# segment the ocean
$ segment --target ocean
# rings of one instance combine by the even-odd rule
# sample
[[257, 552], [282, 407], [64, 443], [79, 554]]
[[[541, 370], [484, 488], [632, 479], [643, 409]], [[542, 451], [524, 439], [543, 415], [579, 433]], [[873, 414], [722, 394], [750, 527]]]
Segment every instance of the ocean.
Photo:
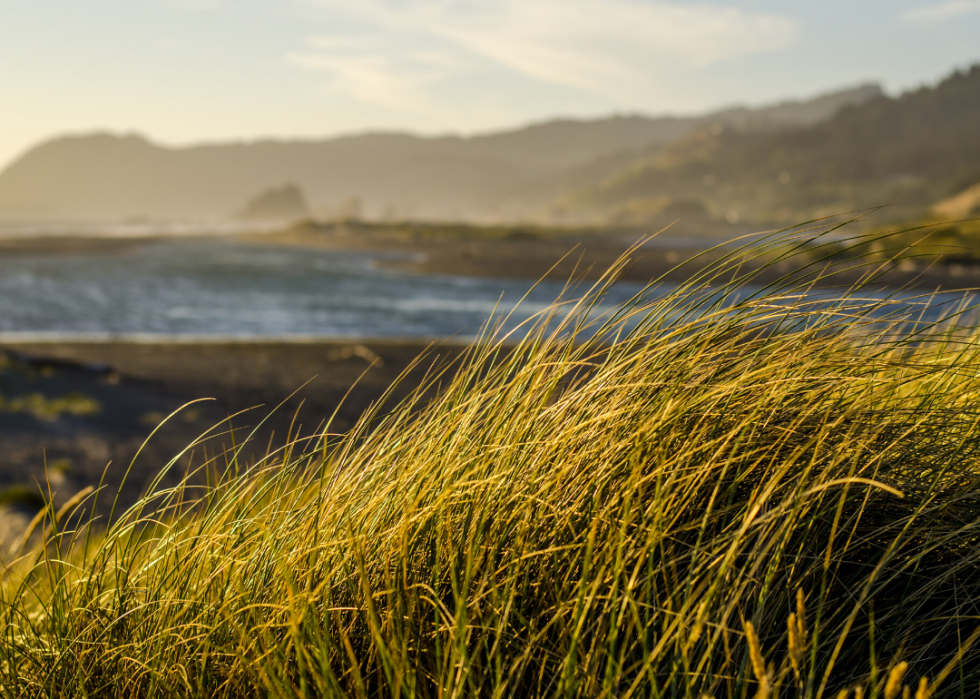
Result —
[[[386, 254], [255, 245], [213, 238], [153, 241], [109, 253], [0, 256], [0, 341], [133, 339], [151, 341], [179, 339], [402, 338], [472, 338], [493, 317], [513, 312], [507, 325], [512, 328], [549, 306], [564, 291], [562, 283], [521, 280], [414, 274], [385, 267]], [[635, 283], [619, 283], [609, 292], [606, 304], [623, 303], [641, 288]]]
[[[223, 238], [154, 240], [108, 252], [0, 255], [0, 342], [113, 340], [158, 341], [349, 339], [472, 338], [493, 318], [507, 318], [504, 328], [510, 331], [560, 298], [576, 298], [587, 291], [589, 282], [568, 290], [563, 283], [494, 278], [415, 274], [386, 267], [387, 254], [248, 244]], [[881, 314], [900, 312], [932, 320], [964, 300], [962, 295], [945, 294], [902, 311], [894, 306], [882, 309]], [[605, 294], [602, 309], [612, 309], [628, 301], [643, 288], [639, 283], [619, 282]], [[904, 300], [913, 295], [886, 290], [866, 295], [873, 305], [889, 294]], [[812, 292], [810, 302], [831, 305], [835, 291]], [[742, 298], [759, 291], [749, 285], [739, 291]], [[665, 283], [656, 293], [668, 292], [672, 286]]]

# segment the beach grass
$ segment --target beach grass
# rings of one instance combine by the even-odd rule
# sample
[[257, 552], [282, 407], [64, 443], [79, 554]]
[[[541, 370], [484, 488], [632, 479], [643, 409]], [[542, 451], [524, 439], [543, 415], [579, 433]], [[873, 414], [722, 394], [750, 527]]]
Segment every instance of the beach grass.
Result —
[[[613, 314], [597, 302], [618, 268], [589, 290], [573, 289], [523, 332], [504, 336], [491, 323], [450, 374], [435, 368], [414, 396], [390, 412], [369, 411], [353, 431], [302, 438], [250, 465], [226, 453], [174, 488], [153, 488], [132, 508], [105, 507], [112, 493], [88, 492], [39, 518], [3, 574], [0, 603], [0, 692], [3, 696], [150, 697], [881, 697], [976, 696], [980, 672], [980, 343], [969, 309], [952, 309], [943, 323], [928, 319], [915, 299], [877, 294], [861, 284], [818, 299], [806, 291], [837, 267], [867, 264], [873, 282], [877, 259], [841, 258], [837, 241], [820, 257], [823, 229], [793, 229], [734, 250], [667, 294], [653, 287]], [[748, 258], [778, 259], [804, 250], [810, 265], [761, 289], [743, 269]]]

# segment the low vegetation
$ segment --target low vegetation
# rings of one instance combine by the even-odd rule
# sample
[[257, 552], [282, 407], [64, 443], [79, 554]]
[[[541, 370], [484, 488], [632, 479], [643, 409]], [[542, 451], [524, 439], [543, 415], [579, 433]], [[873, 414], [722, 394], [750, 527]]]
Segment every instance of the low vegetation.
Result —
[[416, 222], [412, 221], [396, 222], [371, 222], [353, 218], [348, 218], [338, 221], [319, 222], [311, 219], [300, 221], [287, 230], [283, 235], [298, 234], [330, 236], [371, 236], [377, 239], [414, 243], [468, 241], [512, 241], [547, 240], [576, 235], [602, 235], [602, 227], [552, 227], [529, 225], [484, 225], [460, 223]]
[[[863, 284], [821, 300], [802, 293], [824, 265], [760, 290], [739, 270], [748, 257], [814, 247], [811, 232], [790, 231], [731, 254], [667, 295], [654, 289], [613, 314], [595, 301], [617, 270], [575, 304], [561, 300], [524, 335], [507, 339], [489, 328], [434, 399], [414, 398], [388, 414], [370, 413], [348, 434], [300, 440], [261, 463], [210, 462], [177, 489], [155, 489], [126, 513], [99, 504], [105, 492], [81, 497], [35, 522], [35, 547], [4, 570], [0, 611], [0, 691], [4, 696], [703, 697], [975, 696], [980, 678], [980, 497], [980, 344], [964, 308], [937, 324], [907, 297], [873, 295]], [[106, 513], [89, 525], [82, 510]]]
[[911, 225], [907, 225], [898, 230], [894, 227], [872, 229], [859, 240], [847, 239], [837, 243], [838, 258], [843, 259], [859, 254], [869, 261], [885, 263], [899, 256], [902, 262], [916, 262], [922, 265], [940, 265], [952, 268], [980, 265], [980, 219], [948, 221], [939, 221], [926, 219]]
[[40, 420], [47, 421], [52, 421], [64, 414], [76, 416], [89, 416], [97, 414], [101, 408], [99, 402], [87, 396], [74, 392], [63, 396], [49, 397], [39, 392], [35, 392], [9, 399], [0, 394], [0, 412], [15, 413], [27, 413]]

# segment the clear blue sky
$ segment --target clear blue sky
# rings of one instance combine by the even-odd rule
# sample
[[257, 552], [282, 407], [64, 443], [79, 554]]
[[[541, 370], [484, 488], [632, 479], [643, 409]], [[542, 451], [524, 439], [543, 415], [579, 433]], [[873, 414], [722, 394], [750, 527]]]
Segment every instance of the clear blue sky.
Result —
[[759, 104], [876, 80], [892, 93], [935, 80], [954, 69], [980, 60], [980, 0], [830, 0], [804, 2], [763, 0], [381, 0], [0, 0], [0, 167], [31, 146], [54, 135], [98, 130], [137, 131], [167, 145], [265, 137], [318, 137], [371, 129], [474, 133], [557, 116], [595, 116], [614, 112], [689, 113], [735, 103]]

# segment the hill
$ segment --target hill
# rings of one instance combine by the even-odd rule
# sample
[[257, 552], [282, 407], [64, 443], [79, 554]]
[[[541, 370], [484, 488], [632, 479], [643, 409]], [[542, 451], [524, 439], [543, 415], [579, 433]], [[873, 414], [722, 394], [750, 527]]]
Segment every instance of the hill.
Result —
[[536, 216], [563, 193], [591, 185], [611, 175], [643, 153], [654, 152], [707, 124], [720, 123], [745, 130], [761, 131], [820, 123], [847, 105], [865, 102], [881, 95], [877, 86], [863, 86], [800, 102], [790, 102], [759, 109], [734, 108], [698, 117], [619, 116], [589, 121], [559, 120], [482, 136], [426, 138], [396, 133], [371, 133], [317, 141], [268, 141], [166, 148], [137, 135], [96, 134], [58, 138], [37, 146], [0, 173], [0, 220], [116, 220], [128, 218], [171, 218], [224, 219], [240, 209], [258, 193], [291, 181], [303, 191], [315, 215], [330, 216], [356, 199], [365, 217], [456, 219], [476, 221], [525, 219]]
[[934, 216], [944, 219], [957, 219], [980, 216], [980, 182], [967, 189], [937, 203], [931, 208]]
[[730, 128], [720, 122], [689, 133], [663, 149], [651, 149], [596, 186], [586, 187], [555, 205], [569, 218], [636, 221], [662, 213], [670, 206], [700, 207], [710, 216], [761, 223], [790, 223], [816, 216], [894, 203], [889, 215], [896, 219], [921, 216], [931, 205], [980, 181], [980, 64], [965, 72], [957, 72], [933, 87], [926, 87], [892, 98], [881, 96], [847, 107], [826, 121], [806, 126], [764, 130]]
[[239, 213], [237, 218], [244, 220], [258, 221], [279, 220], [296, 220], [308, 216], [309, 211], [302, 191], [295, 185], [290, 183], [278, 188], [272, 188], [261, 193], [249, 201], [244, 210]]

